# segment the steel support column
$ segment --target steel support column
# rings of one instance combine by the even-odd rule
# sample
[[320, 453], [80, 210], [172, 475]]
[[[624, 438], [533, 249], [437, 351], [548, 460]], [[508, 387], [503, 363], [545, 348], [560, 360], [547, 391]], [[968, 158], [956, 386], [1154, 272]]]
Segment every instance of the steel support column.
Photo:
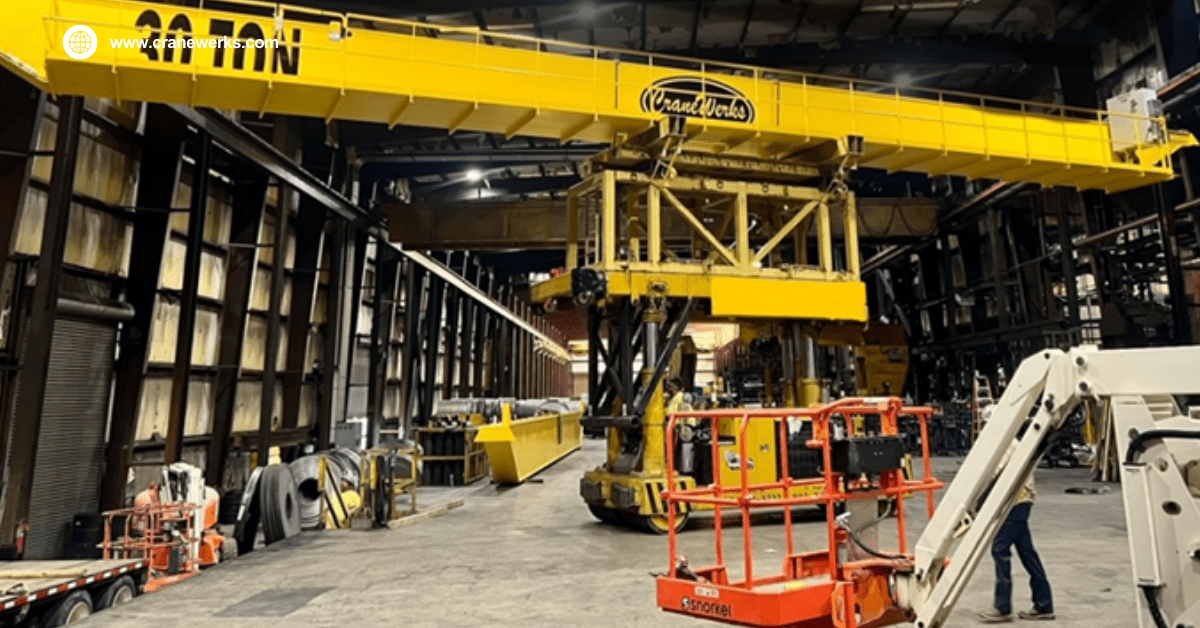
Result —
[[379, 441], [379, 430], [383, 427], [384, 415], [384, 405], [392, 324], [396, 299], [397, 273], [399, 258], [390, 247], [376, 246], [375, 277], [369, 356], [368, 405], [368, 446], [375, 446]]
[[245, 178], [236, 182], [233, 198], [230, 244], [227, 258], [222, 310], [214, 409], [206, 470], [206, 483], [213, 486], [222, 487], [236, 409], [238, 385], [243, 371], [243, 349], [252, 286], [259, 256], [259, 244], [267, 196], [268, 179], [265, 174], [250, 171]]
[[134, 216], [129, 272], [125, 285], [125, 300], [134, 310], [133, 318], [123, 324], [120, 336], [119, 358], [114, 366], [114, 388], [101, 501], [101, 508], [114, 509], [124, 506], [127, 474], [140, 413], [140, 402], [149, 356], [152, 324], [170, 218], [169, 212], [180, 177], [186, 126], [162, 107], [148, 106], [140, 157], [139, 184], [136, 199], [138, 210]]
[[[40, 127], [44, 120], [45, 93], [7, 72], [0, 72], [0, 92], [7, 95], [0, 103], [0, 119], [7, 122], [0, 127], [0, 277], [6, 277], [21, 210], [25, 203]], [[18, 372], [9, 370], [0, 375], [0, 458], [9, 450], [9, 441], [12, 431], [12, 404], [19, 381]], [[10, 335], [4, 351], [14, 362], [19, 350], [18, 333], [21, 325], [11, 318], [2, 331]], [[18, 304], [19, 297], [14, 289], [11, 302], [2, 304], [13, 312], [23, 311]], [[24, 274], [19, 264], [13, 271]]]
[[1056, 198], [1059, 238], [1064, 286], [1066, 290], [1068, 313], [1067, 319], [1072, 329], [1080, 327], [1080, 308], [1078, 286], [1074, 253], [1075, 249], [1072, 241], [1071, 216], [1071, 206], [1081, 207], [1078, 192], [1058, 187], [1056, 191]]
[[353, 256], [351, 266], [351, 286], [347, 306], [344, 310], [348, 318], [346, 334], [347, 346], [345, 366], [343, 371], [345, 383], [342, 397], [338, 401], [341, 406], [340, 415], [344, 416], [348, 413], [350, 393], [352, 389], [353, 369], [358, 343], [358, 322], [363, 301], [362, 294], [365, 269], [368, 236], [365, 231], [359, 230], [354, 233]]
[[208, 174], [211, 149], [211, 142], [206, 133], [200, 132], [194, 139], [195, 154], [192, 170], [191, 193], [185, 260], [176, 344], [165, 449], [165, 462], [172, 463], [181, 461], [186, 420], [198, 295], [208, 196]]
[[1160, 232], [1162, 240], [1164, 263], [1168, 286], [1175, 343], [1183, 345], [1192, 343], [1190, 310], [1187, 291], [1184, 284], [1184, 276], [1180, 261], [1180, 253], [1176, 233], [1176, 215], [1170, 189], [1165, 185], [1155, 185], [1152, 191], [1160, 221]]
[[[459, 368], [457, 393], [459, 397], [471, 397], [472, 383], [471, 376], [473, 372], [472, 366], [479, 356], [475, 333], [476, 320], [482, 307], [470, 298], [463, 301], [462, 323], [459, 332], [459, 350], [458, 364]], [[482, 271], [477, 259], [468, 256], [469, 266], [473, 269], [471, 282], [479, 288]]]
[[28, 519], [32, 484], [40, 433], [42, 413], [54, 331], [73, 192], [84, 102], [81, 97], [58, 98], [59, 112], [49, 193], [43, 226], [40, 254], [37, 264], [37, 275], [28, 317], [26, 347], [19, 381], [21, 387], [14, 410], [14, 422], [10, 450], [8, 486], [0, 532], [5, 543], [13, 541], [16, 536], [17, 526]]
[[0, 93], [5, 93], [5, 98], [0, 99], [0, 119], [5, 122], [0, 128], [0, 271], [4, 268], [9, 259], [14, 234], [18, 224], [19, 213], [24, 204], [40, 127], [44, 118], [45, 93], [8, 72], [0, 72]]
[[280, 314], [285, 279], [286, 251], [289, 200], [292, 192], [288, 185], [280, 183], [274, 207], [274, 240], [272, 244], [271, 280], [267, 319], [267, 329], [261, 378], [260, 412], [257, 441], [257, 463], [260, 468], [268, 465], [274, 414], [274, 393], [276, 385], [280, 330]]
[[[463, 293], [452, 286], [448, 286], [445, 297], [446, 301], [444, 333], [445, 344], [442, 359], [442, 383], [441, 398], [446, 399], [454, 397], [454, 379], [456, 362], [460, 348], [459, 342], [461, 325], [460, 318], [461, 303], [465, 300]], [[460, 274], [464, 279], [466, 275], [466, 257], [464, 256], [462, 271]], [[452, 264], [452, 254], [447, 254], [447, 267]]]
[[[476, 311], [477, 318], [474, 345], [475, 349], [471, 393], [476, 397], [481, 397], [491, 390], [490, 384], [484, 381], [485, 369], [485, 362], [489, 356], [489, 344], [495, 336], [490, 336], [492, 313], [482, 304], [478, 304]], [[485, 272], [481, 267], [480, 273], [479, 288], [490, 298], [495, 299], [495, 285], [494, 274], [490, 269]]]
[[323, 346], [321, 367], [318, 378], [315, 422], [318, 451], [330, 448], [332, 426], [335, 418], [333, 408], [336, 397], [336, 382], [343, 373], [339, 358], [342, 345], [340, 334], [341, 327], [345, 266], [345, 245], [347, 234], [347, 223], [335, 217], [326, 236], [329, 264], [326, 294], [326, 319], [323, 330]]
[[284, 429], [295, 428], [298, 424], [306, 373], [310, 365], [308, 361], [309, 336], [311, 331], [313, 303], [318, 284], [318, 266], [320, 262], [326, 215], [326, 209], [315, 201], [307, 197], [301, 197], [295, 223], [296, 239], [292, 278], [291, 302], [288, 317], [287, 353], [282, 382], [283, 388], [282, 425]]
[[[507, 320], [495, 315], [495, 332], [489, 336], [495, 339], [492, 359], [495, 396], [514, 396], [509, 370], [511, 337], [512, 324]], [[498, 301], [502, 304], [507, 303], [509, 296], [509, 285], [505, 284], [498, 291]]]
[[419, 396], [419, 416], [424, 419], [433, 415], [439, 361], [443, 301], [446, 287], [446, 282], [430, 272], [428, 276], [429, 284], [424, 312], [424, 350], [423, 365], [424, 369]]
[[419, 405], [419, 382], [420, 378], [418, 366], [420, 362], [420, 316], [422, 305], [423, 269], [410, 261], [405, 261], [402, 286], [405, 307], [400, 355], [400, 366], [402, 379], [400, 405], [401, 418], [406, 424], [412, 417], [414, 405]]

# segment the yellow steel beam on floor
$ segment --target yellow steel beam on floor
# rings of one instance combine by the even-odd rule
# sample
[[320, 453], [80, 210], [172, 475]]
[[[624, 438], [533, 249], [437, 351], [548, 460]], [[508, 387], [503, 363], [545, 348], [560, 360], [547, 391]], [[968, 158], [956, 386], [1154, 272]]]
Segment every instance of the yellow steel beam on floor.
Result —
[[[667, 114], [689, 116], [686, 147], [697, 151], [779, 159], [858, 135], [865, 139], [861, 165], [929, 173], [968, 174], [982, 170], [1010, 182], [1033, 182], [1118, 191], [1171, 179], [1170, 153], [1196, 143], [1189, 133], [1170, 132], [1162, 143], [1151, 140], [1150, 130], [1164, 128], [1162, 120], [955, 94], [918, 91], [744, 66], [705, 63], [457, 28], [271, 4], [227, 1], [217, 10], [118, 0], [24, 0], [8, 3], [0, 36], [0, 63], [52, 93], [419, 126], [607, 142], [619, 133], [636, 134]], [[63, 36], [77, 24], [90, 28], [97, 36], [94, 51], [85, 60], [70, 57]], [[195, 47], [209, 38], [276, 38], [281, 44], [274, 50]], [[137, 38], [145, 45], [114, 47], [114, 40]], [[1115, 127], [1134, 137], [1112, 137]]]

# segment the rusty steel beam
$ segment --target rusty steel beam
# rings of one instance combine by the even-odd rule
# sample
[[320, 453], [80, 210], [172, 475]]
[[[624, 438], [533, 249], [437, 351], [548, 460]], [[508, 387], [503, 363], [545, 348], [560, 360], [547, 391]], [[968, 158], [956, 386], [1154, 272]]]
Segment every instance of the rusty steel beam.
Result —
[[0, 532], [5, 542], [12, 542], [16, 536], [17, 527], [28, 518], [33, 479], [58, 301], [74, 185], [84, 100], [78, 96], [58, 99], [59, 114], [50, 182], [50, 189], [44, 218], [40, 257], [37, 262], [37, 277], [30, 304], [25, 352], [21, 366], [20, 389], [15, 406], [10, 450], [8, 486]]
[[176, 337], [176, 349], [172, 374], [172, 382], [165, 450], [165, 462], [172, 463], [180, 461], [182, 457], [194, 337], [208, 195], [208, 174], [212, 144], [206, 133], [200, 132], [194, 139], [194, 157], [188, 227], [179, 318]]
[[229, 251], [226, 261], [226, 274], [223, 299], [212, 427], [212, 434], [207, 457], [206, 480], [209, 485], [221, 487], [230, 446], [236, 406], [238, 385], [243, 369], [243, 349], [252, 285], [259, 256], [259, 244], [267, 196], [268, 179], [265, 174], [253, 172], [235, 183], [232, 204], [232, 220]]
[[[390, 240], [408, 249], [431, 250], [477, 250], [523, 248], [530, 249], [565, 249], [568, 230], [566, 202], [560, 198], [517, 201], [474, 201], [470, 202], [398, 204], [385, 205], [382, 209], [390, 224], [404, 226], [389, 232]], [[936, 233], [938, 202], [927, 198], [865, 198], [857, 198], [860, 240], [867, 242], [915, 239]], [[663, 237], [667, 244], [682, 246], [689, 243], [691, 231], [686, 223], [673, 212], [664, 212], [662, 216]], [[835, 238], [842, 235], [841, 208], [832, 208], [831, 221]]]

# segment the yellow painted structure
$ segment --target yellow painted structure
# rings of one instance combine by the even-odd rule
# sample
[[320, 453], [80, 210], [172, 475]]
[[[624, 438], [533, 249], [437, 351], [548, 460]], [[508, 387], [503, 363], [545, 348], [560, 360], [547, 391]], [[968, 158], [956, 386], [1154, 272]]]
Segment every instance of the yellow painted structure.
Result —
[[510, 404], [503, 407], [501, 423], [480, 426], [474, 442], [483, 444], [487, 453], [494, 482], [501, 484], [519, 484], [581, 447], [582, 441], [582, 429], [580, 425], [582, 410], [566, 413], [547, 414], [514, 420]]
[[[942, 92], [932, 92], [744, 66], [698, 62], [458, 28], [264, 3], [222, 2], [223, 11], [118, 0], [28, 0], [7, 4], [0, 40], [0, 63], [49, 92], [316, 117], [556, 138], [609, 142], [618, 134], [634, 135], [668, 114], [688, 116], [686, 151], [804, 161], [808, 150], [852, 136], [865, 138], [862, 165], [890, 170], [983, 177], [1117, 191], [1168, 180], [1173, 176], [1169, 154], [1196, 141], [1187, 133], [1165, 132], [1165, 120]], [[278, 39], [278, 49], [169, 48], [182, 40], [224, 37]], [[69, 57], [62, 42], [67, 30], [77, 24], [91, 28], [98, 40], [94, 53], [84, 60]], [[147, 39], [146, 49], [113, 47], [112, 39]], [[1116, 147], [1112, 128], [1138, 129]]]
[[[661, 533], [667, 530], [666, 507], [661, 495], [667, 485], [664, 465], [633, 473], [619, 473], [600, 467], [586, 472], [581, 485], [583, 497], [598, 517], [632, 525]], [[780, 470], [778, 463], [778, 436], [775, 425], [769, 422], [751, 422], [747, 429], [748, 475], [750, 485], [777, 482]], [[713, 464], [714, 475], [726, 487], [741, 487], [740, 420], [723, 420], [718, 422], [717, 430], [719, 435], [718, 458]], [[822, 485], [792, 487], [791, 495], [811, 496], [821, 493]], [[691, 512], [712, 510], [710, 506], [681, 504], [680, 521], [685, 521]], [[681, 489], [695, 488], [696, 480], [691, 476], [677, 473], [674, 478]], [[754, 497], [760, 499], [783, 498], [782, 491], [752, 491]], [[696, 455], [706, 455], [712, 448], [703, 444]], [[729, 488], [723, 494], [734, 498], [740, 489]]]
[[909, 364], [909, 349], [904, 328], [898, 325], [873, 325], [863, 333], [863, 342], [855, 347], [856, 359], [856, 374], [859, 394], [869, 396], [888, 396], [898, 394], [903, 388], [908, 374]]

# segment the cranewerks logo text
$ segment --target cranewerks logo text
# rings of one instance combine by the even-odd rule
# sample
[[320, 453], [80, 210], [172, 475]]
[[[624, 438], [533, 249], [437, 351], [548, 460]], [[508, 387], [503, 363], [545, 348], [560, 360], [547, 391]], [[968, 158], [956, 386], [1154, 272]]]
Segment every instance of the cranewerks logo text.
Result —
[[[242, 46], [229, 44], [212, 46], [211, 66], [218, 69], [228, 67], [237, 70], [249, 69], [255, 72], [267, 72], [295, 76], [299, 74], [301, 29], [293, 27], [289, 43], [285, 38], [283, 29], [274, 34], [275, 46], [270, 47]], [[178, 63], [191, 64], [193, 50], [201, 47], [187, 45], [195, 33], [191, 17], [184, 13], [178, 13], [165, 23], [156, 10], [148, 10], [142, 12], [135, 21], [135, 26], [148, 30], [148, 38], [141, 40], [141, 51], [149, 60], [170, 63], [175, 61], [175, 50], [179, 50]], [[232, 38], [243, 41], [261, 41], [267, 39], [263, 26], [252, 20], [239, 24], [232, 20], [213, 18], [209, 21], [207, 35], [222, 42], [228, 42]], [[253, 58], [247, 63], [247, 50]], [[206, 59], [202, 57], [197, 62], [206, 63]], [[269, 54], [270, 58], [269, 70], [267, 64]]]
[[668, 77], [654, 82], [641, 93], [641, 107], [643, 111], [672, 115], [738, 122], [751, 123], [755, 120], [755, 108], [746, 96], [733, 87], [711, 79], [688, 77]]

